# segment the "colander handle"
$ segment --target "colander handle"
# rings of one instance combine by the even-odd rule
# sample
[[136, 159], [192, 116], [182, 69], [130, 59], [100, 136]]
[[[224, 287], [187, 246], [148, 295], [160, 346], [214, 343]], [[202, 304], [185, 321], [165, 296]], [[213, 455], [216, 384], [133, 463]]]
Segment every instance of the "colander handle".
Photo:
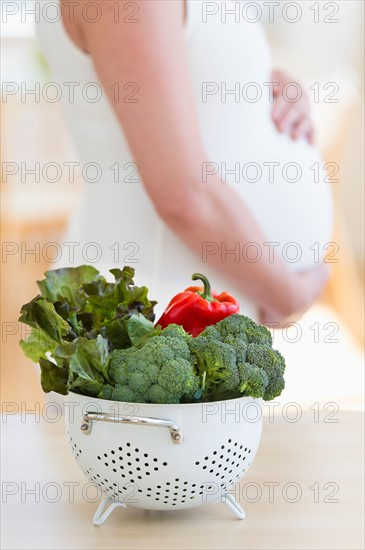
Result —
[[165, 427], [169, 429], [173, 443], [176, 444], [181, 444], [183, 441], [183, 434], [179, 426], [171, 420], [147, 417], [131, 416], [122, 416], [111, 413], [95, 412], [87, 412], [89, 411], [83, 413], [83, 419], [84, 421], [80, 428], [85, 435], [90, 435], [93, 421], [97, 421], [143, 425], [158, 427]]

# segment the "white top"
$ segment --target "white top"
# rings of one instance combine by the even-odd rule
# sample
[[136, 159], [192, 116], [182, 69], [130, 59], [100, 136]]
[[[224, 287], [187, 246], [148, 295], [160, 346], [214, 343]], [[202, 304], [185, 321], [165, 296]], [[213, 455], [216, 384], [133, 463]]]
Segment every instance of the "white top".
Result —
[[[272, 122], [269, 88], [263, 84], [270, 81], [271, 67], [270, 50], [261, 25], [229, 16], [224, 23], [220, 11], [204, 20], [201, 0], [187, 0], [186, 47], [191, 79], [202, 138], [208, 158], [242, 198], [256, 217], [269, 242], [275, 243], [275, 254], [284, 254], [285, 258], [299, 260], [288, 264], [294, 271], [312, 266], [318, 252], [323, 257], [325, 244], [331, 240], [332, 218], [331, 192], [323, 170], [323, 162], [315, 148], [304, 141], [292, 141], [288, 135], [279, 133]], [[95, 242], [101, 247], [101, 258], [95, 265], [103, 270], [125, 263], [136, 267], [136, 281], [151, 287], [151, 296], [159, 301], [158, 313], [164, 308], [170, 297], [190, 284], [191, 273], [202, 272], [210, 277], [212, 285], [217, 291], [230, 290], [241, 301], [241, 312], [256, 318], [256, 309], [252, 303], [212, 268], [188, 249], [158, 217], [138, 174], [134, 175], [133, 158], [120, 125], [104, 93], [98, 102], [84, 100], [80, 91], [84, 88], [91, 98], [96, 89], [86, 88], [90, 82], [99, 82], [91, 58], [75, 46], [64, 29], [62, 21], [52, 23], [41, 20], [38, 26], [38, 35], [44, 53], [53, 71], [53, 79], [64, 87], [64, 82], [80, 82], [75, 91], [75, 101], [64, 101], [65, 115], [79, 154], [81, 167], [92, 161], [100, 166], [99, 180], [94, 183], [87, 182], [79, 206], [72, 215], [65, 242], [77, 243], [73, 261], [67, 248], [60, 262], [61, 266], [91, 263], [98, 251], [92, 245], [81, 251], [86, 243]], [[241, 257], [253, 259], [257, 253], [254, 247], [244, 247], [245, 243], [239, 243]], [[115, 172], [110, 166], [120, 165], [119, 183], [114, 182]], [[211, 93], [204, 98], [202, 92], [205, 83], [215, 83], [210, 86]], [[227, 94], [223, 102], [225, 92], [236, 88], [238, 95]], [[95, 177], [96, 171], [89, 167], [88, 179]], [[119, 259], [115, 254], [119, 247]]]

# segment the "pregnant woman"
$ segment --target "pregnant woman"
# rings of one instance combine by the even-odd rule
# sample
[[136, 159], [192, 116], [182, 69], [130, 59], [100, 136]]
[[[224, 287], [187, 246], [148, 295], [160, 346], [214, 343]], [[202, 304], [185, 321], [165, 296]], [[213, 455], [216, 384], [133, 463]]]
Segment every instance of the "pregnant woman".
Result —
[[74, 257], [70, 256], [71, 244], [67, 245], [60, 265], [90, 263], [92, 245], [100, 269], [123, 263], [136, 266], [137, 282], [147, 282], [163, 308], [171, 296], [188, 285], [193, 272], [204, 272], [218, 291], [229, 290], [239, 298], [242, 312], [264, 323], [282, 323], [298, 318], [316, 300], [328, 277], [323, 257], [325, 244], [331, 240], [332, 202], [321, 159], [312, 143], [313, 134], [305, 98], [296, 98], [296, 86], [285, 87], [288, 77], [272, 70], [269, 47], [260, 25], [232, 15], [223, 16], [223, 10], [232, 10], [238, 2], [164, 1], [158, 0], [89, 2], [82, 0], [75, 4], [60, 0], [61, 18], [56, 22], [41, 21], [38, 25], [38, 35], [55, 80], [61, 84], [72, 83], [74, 92], [64, 103], [65, 114], [77, 148], [81, 165], [89, 168], [81, 203], [72, 216], [65, 243], [73, 243]]

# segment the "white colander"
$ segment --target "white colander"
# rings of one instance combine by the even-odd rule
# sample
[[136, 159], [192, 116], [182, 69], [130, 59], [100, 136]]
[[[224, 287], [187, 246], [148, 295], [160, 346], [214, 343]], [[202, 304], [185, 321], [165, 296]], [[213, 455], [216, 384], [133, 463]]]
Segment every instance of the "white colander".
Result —
[[224, 502], [242, 520], [245, 516], [243, 510], [227, 490], [243, 476], [253, 461], [260, 441], [262, 424], [262, 400], [246, 397], [232, 400], [200, 404], [166, 405], [119, 403], [70, 393], [65, 399], [66, 429], [71, 449], [81, 469], [88, 479], [98, 485], [106, 496], [95, 513], [93, 521], [97, 526], [105, 521], [115, 507], [128, 505], [145, 509], [163, 510], [184, 509], [207, 503]]

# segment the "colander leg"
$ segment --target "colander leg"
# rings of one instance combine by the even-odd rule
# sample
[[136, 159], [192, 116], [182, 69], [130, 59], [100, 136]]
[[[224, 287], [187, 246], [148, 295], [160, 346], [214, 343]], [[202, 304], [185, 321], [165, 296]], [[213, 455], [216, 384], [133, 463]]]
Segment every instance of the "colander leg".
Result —
[[245, 513], [241, 506], [240, 505], [230, 493], [227, 493], [224, 495], [225, 503], [227, 506], [233, 513], [236, 517], [242, 520], [245, 519]]
[[[93, 517], [93, 524], [97, 526], [103, 524], [110, 515], [114, 510], [114, 509], [118, 507], [122, 507], [126, 508], [127, 507], [124, 503], [118, 502], [114, 502], [111, 498], [107, 497], [108, 498], [103, 499], [96, 511]], [[108, 502], [109, 506], [107, 508]]]

